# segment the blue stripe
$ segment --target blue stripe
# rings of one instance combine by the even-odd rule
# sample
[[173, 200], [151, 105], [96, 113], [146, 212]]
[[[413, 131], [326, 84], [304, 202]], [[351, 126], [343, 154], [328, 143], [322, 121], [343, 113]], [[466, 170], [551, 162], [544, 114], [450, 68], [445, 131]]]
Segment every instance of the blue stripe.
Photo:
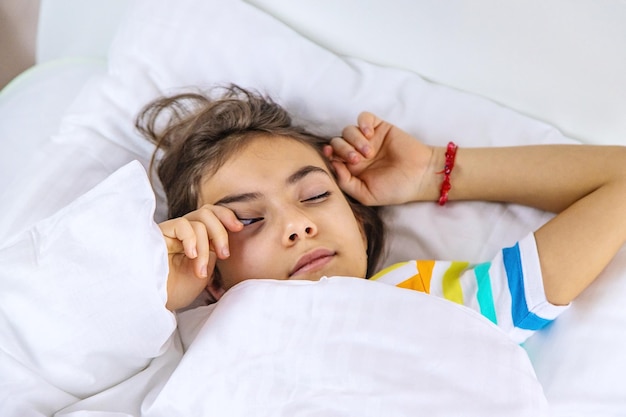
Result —
[[478, 286], [477, 291], [477, 298], [479, 305], [481, 314], [497, 325], [497, 318], [494, 304], [489, 271], [492, 263], [488, 262], [486, 263], [480, 264], [475, 267], [474, 271]]
[[540, 317], [529, 311], [525, 297], [524, 280], [521, 264], [521, 257], [518, 243], [514, 247], [503, 249], [503, 259], [508, 281], [509, 289], [511, 294], [512, 302], [511, 309], [514, 326], [518, 328], [530, 330], [538, 330], [544, 327], [552, 321]]

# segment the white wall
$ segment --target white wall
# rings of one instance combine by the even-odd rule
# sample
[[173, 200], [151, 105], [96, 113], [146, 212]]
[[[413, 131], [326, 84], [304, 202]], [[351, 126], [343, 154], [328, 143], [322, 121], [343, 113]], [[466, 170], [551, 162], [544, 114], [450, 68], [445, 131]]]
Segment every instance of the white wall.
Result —
[[0, 89], [21, 72], [35, 63], [35, 46], [36, 32], [39, 4], [39, 0], [0, 0]]

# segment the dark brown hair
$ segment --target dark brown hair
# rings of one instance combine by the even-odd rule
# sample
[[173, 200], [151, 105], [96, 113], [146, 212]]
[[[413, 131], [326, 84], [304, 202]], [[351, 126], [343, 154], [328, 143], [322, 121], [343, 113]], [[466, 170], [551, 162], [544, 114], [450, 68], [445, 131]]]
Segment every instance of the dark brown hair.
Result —
[[[158, 99], [147, 105], [137, 118], [136, 125], [140, 132], [157, 146], [152, 157], [151, 166], [159, 159], [156, 170], [167, 197], [169, 218], [180, 217], [198, 208], [200, 184], [203, 178], [216, 172], [232, 154], [260, 135], [287, 137], [307, 145], [319, 153], [330, 171], [334, 174], [334, 170], [322, 153], [323, 146], [329, 143], [329, 138], [316, 135], [293, 123], [289, 113], [269, 97], [235, 86], [216, 88], [223, 93], [213, 99], [210, 94], [186, 93]], [[366, 206], [346, 195], [355, 216], [362, 226], [368, 242], [368, 252], [367, 277], [374, 273], [384, 245], [384, 227], [377, 208]]]

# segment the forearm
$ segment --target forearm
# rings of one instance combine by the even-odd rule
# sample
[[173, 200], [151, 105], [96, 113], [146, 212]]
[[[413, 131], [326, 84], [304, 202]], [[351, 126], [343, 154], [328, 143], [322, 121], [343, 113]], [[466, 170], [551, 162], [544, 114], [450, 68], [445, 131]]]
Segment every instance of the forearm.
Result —
[[[473, 200], [515, 203], [530, 206], [557, 213], [565, 209], [578, 200], [609, 182], [626, 178], [626, 148], [616, 147], [569, 145], [541, 145], [531, 146], [500, 148], [459, 148], [451, 178], [452, 188], [449, 193], [449, 200]], [[428, 194], [419, 199], [436, 200], [439, 196], [441, 182], [444, 176], [437, 174], [444, 165], [445, 148], [436, 148], [431, 169]]]
[[[567, 304], [594, 280], [626, 240], [626, 148], [616, 147], [554, 145], [507, 148], [477, 149], [459, 149], [451, 178], [452, 188], [449, 193], [449, 200], [486, 200], [521, 204], [559, 213], [555, 218], [535, 232], [539, 252], [546, 296], [553, 304]], [[432, 166], [428, 200], [434, 200], [438, 198], [442, 175], [436, 173], [438, 168]], [[443, 166], [445, 150], [437, 148], [435, 152], [434, 165]]]
[[[606, 266], [626, 239], [626, 148], [614, 146], [550, 145], [499, 148], [457, 148], [453, 169], [449, 177], [451, 188], [446, 196], [448, 201], [469, 200], [488, 201], [521, 204], [559, 214], [535, 232], [545, 292], [548, 300], [555, 304], [567, 304], [590, 284]], [[442, 172], [446, 164], [446, 148], [427, 146], [400, 129], [367, 112], [359, 115], [358, 126], [346, 127], [341, 138], [335, 139], [327, 156], [340, 159], [334, 162], [340, 187], [364, 204], [377, 205], [397, 204], [413, 201], [438, 201], [441, 195], [442, 183], [446, 177]], [[359, 157], [352, 158], [359, 150], [370, 148]]]

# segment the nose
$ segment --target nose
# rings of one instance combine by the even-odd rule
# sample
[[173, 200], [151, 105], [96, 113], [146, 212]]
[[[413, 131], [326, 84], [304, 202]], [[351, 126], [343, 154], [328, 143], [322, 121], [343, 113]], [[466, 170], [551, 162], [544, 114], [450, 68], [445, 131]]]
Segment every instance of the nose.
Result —
[[302, 213], [296, 212], [291, 212], [290, 214], [285, 213], [285, 229], [283, 239], [283, 243], [288, 246], [294, 244], [299, 240], [314, 237], [318, 231], [316, 224], [308, 217]]

